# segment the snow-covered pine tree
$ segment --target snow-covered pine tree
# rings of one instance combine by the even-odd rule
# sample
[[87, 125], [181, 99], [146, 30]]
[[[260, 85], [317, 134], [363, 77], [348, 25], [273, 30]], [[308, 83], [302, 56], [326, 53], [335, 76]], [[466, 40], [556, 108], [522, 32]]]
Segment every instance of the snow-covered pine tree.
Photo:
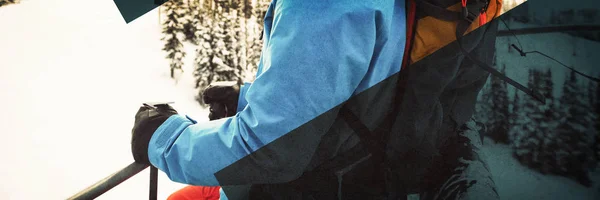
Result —
[[[507, 87], [506, 82], [497, 77], [493, 76], [491, 81], [492, 101], [492, 105], [491, 103], [492, 110], [491, 114], [493, 119], [488, 130], [488, 134], [494, 141], [505, 144], [509, 144], [509, 140], [508, 133], [510, 125], [509, 124], [509, 103]], [[505, 65], [502, 69], [502, 72], [505, 73]]]
[[196, 33], [198, 40], [198, 45], [196, 51], [196, 56], [194, 60], [195, 69], [194, 74], [196, 81], [195, 88], [203, 88], [207, 86], [212, 80], [211, 74], [214, 67], [212, 63], [212, 58], [214, 53], [215, 43], [212, 41], [214, 40], [212, 27], [214, 23], [214, 15], [213, 0], [202, 0], [198, 7], [200, 20], [199, 25], [196, 29]]
[[590, 134], [594, 137], [591, 149], [594, 153], [594, 157], [596, 161], [596, 166], [593, 168], [599, 167], [600, 155], [600, 127], [598, 127], [600, 119], [599, 104], [600, 100], [598, 99], [599, 95], [595, 92], [600, 92], [596, 90], [599, 88], [597, 83], [593, 81], [588, 81], [587, 90], [587, 101], [588, 107], [593, 111], [588, 113], [588, 123], [592, 126], [590, 129]]
[[490, 128], [490, 124], [493, 123], [492, 118], [492, 93], [490, 87], [490, 79], [488, 79], [488, 80], [481, 90], [478, 96], [474, 115], [476, 120], [486, 126], [486, 131], [481, 134], [487, 135], [488, 131]]
[[244, 26], [243, 25], [245, 20], [244, 16], [242, 12], [242, 5], [240, 0], [233, 0], [228, 3], [230, 8], [230, 10], [226, 13], [228, 14], [227, 21], [229, 25], [229, 29], [228, 34], [230, 35], [231, 41], [229, 48], [231, 52], [231, 58], [232, 62], [230, 66], [234, 68], [235, 77], [232, 81], [241, 81], [245, 70], [246, 60], [247, 60], [246, 53], [245, 31], [243, 30]]
[[557, 127], [558, 149], [562, 154], [557, 155], [557, 163], [560, 168], [560, 175], [563, 175], [574, 178], [580, 183], [586, 186], [591, 186], [591, 181], [588, 176], [588, 172], [593, 165], [595, 165], [594, 153], [591, 148], [593, 140], [593, 135], [589, 134], [590, 126], [586, 120], [588, 110], [583, 93], [574, 71], [572, 71], [567, 79], [563, 87], [563, 95], [561, 99], [561, 110], [565, 117], [564, 122]]
[[5, 6], [11, 4], [15, 4], [20, 2], [20, 0], [0, 0], [0, 7]]
[[197, 34], [200, 36], [198, 41], [199, 41], [198, 49], [196, 50], [195, 67], [194, 75], [196, 78], [196, 88], [204, 89], [206, 87], [215, 80], [215, 70], [218, 65], [215, 61], [219, 61], [221, 60], [218, 56], [217, 46], [220, 40], [217, 38], [221, 38], [220, 34], [222, 34], [220, 29], [218, 12], [213, 0], [205, 0], [200, 7], [202, 15], [202, 19], [198, 28]]
[[248, 21], [248, 25], [249, 29], [247, 29], [249, 34], [247, 38], [247, 52], [246, 75], [245, 79], [252, 79], [256, 71], [259, 63], [263, 45], [263, 41], [260, 39], [264, 25], [264, 17], [269, 5], [269, 2], [265, 0], [258, 0], [253, 2], [253, 11], [252, 9], [253, 16]]
[[248, 60], [247, 53], [248, 50], [247, 45], [247, 38], [249, 34], [248, 30], [246, 25], [248, 20], [246, 17], [246, 4], [250, 2], [247, 0], [236, 0], [231, 3], [234, 4], [235, 12], [235, 16], [236, 16], [234, 29], [235, 37], [237, 43], [236, 50], [237, 63], [236, 67], [239, 71], [239, 75], [238, 75], [240, 83], [244, 81], [244, 77], [247, 65], [247, 58]]
[[552, 69], [548, 68], [543, 76], [544, 85], [545, 86], [541, 88], [542, 92], [542, 96], [543, 94], [545, 98], [545, 111], [547, 112], [546, 121], [555, 121], [558, 116], [559, 118], [560, 114], [554, 109], [557, 109], [557, 105], [554, 96], [554, 81], [552, 73]]
[[[523, 114], [528, 117], [522, 122], [521, 128], [517, 128], [520, 134], [516, 136], [515, 145], [515, 157], [523, 164], [535, 169], [541, 169], [542, 161], [539, 153], [543, 151], [544, 133], [540, 132], [539, 125], [540, 121], [543, 120], [543, 114], [540, 109], [539, 103], [530, 96], [525, 96], [523, 107]], [[528, 88], [538, 90], [540, 83], [540, 72], [537, 70], [531, 70], [530, 68], [529, 73]]]
[[511, 141], [511, 145], [514, 149], [515, 143], [519, 138], [519, 137], [523, 131], [524, 122], [527, 121], [527, 117], [522, 110], [522, 103], [520, 99], [519, 94], [520, 93], [516, 92], [515, 91], [512, 103], [512, 110], [510, 116], [511, 121], [510, 125], [511, 127], [509, 130], [509, 141]]
[[183, 32], [183, 26], [180, 22], [184, 15], [181, 13], [183, 8], [183, 0], [171, 0], [163, 4], [167, 17], [167, 18], [163, 23], [163, 31], [164, 37], [161, 39], [166, 42], [163, 50], [167, 52], [166, 58], [170, 60], [170, 74], [171, 78], [175, 78], [175, 70], [182, 70], [183, 60], [186, 54], [183, 48], [183, 45], [180, 39], [180, 36]]
[[198, 36], [197, 31], [198, 33], [199, 24], [201, 20], [201, 16], [199, 6], [201, 0], [186, 0], [185, 5], [184, 13], [185, 17], [182, 21], [183, 27], [183, 35], [185, 36], [183, 41], [189, 42], [195, 45], [199, 45]]
[[241, 13], [246, 20], [251, 19], [252, 15], [253, 6], [252, 5], [252, 0], [242, 0], [241, 4], [242, 6], [240, 10], [241, 10]]
[[543, 141], [540, 146], [541, 170], [542, 173], [552, 173], [556, 167], [555, 151], [558, 147], [558, 143], [556, 143], [556, 127], [558, 126], [559, 122], [560, 113], [556, 107], [553, 94], [554, 88], [552, 73], [549, 67], [544, 74], [541, 70], [540, 73], [540, 93], [545, 97], [545, 103], [539, 105], [539, 110], [543, 115], [541, 119], [538, 123], [539, 131], [542, 135]]
[[242, 46], [240, 41], [241, 33], [241, 26], [238, 19], [237, 10], [240, 4], [235, 1], [223, 1], [219, 3], [223, 9], [221, 14], [223, 35], [222, 40], [224, 45], [222, 49], [218, 49], [222, 52], [224, 65], [220, 65], [216, 70], [223, 76], [221, 81], [239, 81], [242, 75], [243, 71], [240, 61], [245, 58], [241, 57]]
[[202, 0], [198, 5], [198, 23], [195, 34], [197, 41], [198, 48], [196, 51], [195, 66], [196, 88], [200, 88], [200, 91], [213, 82], [218, 81], [241, 81], [239, 80], [249, 81], [254, 77], [260, 57], [260, 53], [262, 49], [262, 42], [259, 38], [263, 25], [264, 13], [267, 9], [269, 4], [269, 0], [258, 0], [254, 1], [246, 0], [229, 0], [225, 1], [211, 0]]
[[[236, 8], [240, 5], [231, 4], [227, 1], [206, 1], [202, 6], [203, 19], [201, 21], [202, 27], [198, 27], [199, 43], [199, 47], [196, 52], [197, 56], [195, 60], [196, 68], [194, 74], [196, 78], [196, 88], [200, 88], [200, 92], [210, 84], [217, 81], [238, 81], [243, 71], [240, 61], [245, 58], [240, 58], [240, 52], [242, 47], [239, 43], [238, 37], [240, 37], [242, 31], [239, 22]], [[201, 105], [204, 105], [202, 101], [198, 99]]]

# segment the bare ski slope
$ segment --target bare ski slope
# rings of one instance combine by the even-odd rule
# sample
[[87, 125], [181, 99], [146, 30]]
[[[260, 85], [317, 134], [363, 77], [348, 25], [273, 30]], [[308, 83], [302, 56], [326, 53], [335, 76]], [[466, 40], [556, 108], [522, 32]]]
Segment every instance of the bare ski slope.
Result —
[[[138, 105], [143, 101], [172, 100], [178, 102], [173, 106], [184, 114], [188, 114], [200, 121], [206, 121], [207, 112], [195, 103], [190, 65], [177, 84], [168, 77], [168, 64], [164, 57], [157, 14], [156, 10], [126, 25], [113, 1], [41, 0], [23, 0], [21, 4], [0, 8], [0, 85], [2, 109], [0, 113], [0, 137], [3, 143], [0, 147], [2, 158], [0, 166], [0, 199], [64, 199], [132, 162], [129, 145], [130, 131]], [[521, 166], [507, 154], [508, 148], [501, 146], [491, 146], [487, 152], [492, 155], [490, 164], [504, 199], [591, 199], [592, 189], [582, 187], [569, 180], [557, 177], [535, 179], [536, 173]], [[98, 199], [146, 199], [148, 192], [148, 170], [103, 195]], [[169, 181], [163, 173], [159, 173], [159, 199], [163, 199], [184, 185]], [[571, 192], [572, 196], [560, 191], [561, 187]]]

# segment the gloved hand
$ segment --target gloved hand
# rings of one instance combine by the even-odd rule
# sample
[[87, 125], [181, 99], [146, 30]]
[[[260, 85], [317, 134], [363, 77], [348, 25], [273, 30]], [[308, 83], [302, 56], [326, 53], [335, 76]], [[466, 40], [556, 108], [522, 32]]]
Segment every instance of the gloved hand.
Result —
[[209, 119], [212, 120], [233, 116], [236, 114], [238, 101], [239, 98], [240, 82], [217, 82], [212, 84], [205, 89], [202, 94], [202, 98], [205, 104], [207, 104], [210, 106], [210, 110]]
[[156, 105], [155, 108], [144, 106], [140, 107], [135, 117], [135, 122], [132, 131], [131, 149], [135, 161], [139, 163], [150, 164], [148, 156], [148, 148], [149, 142], [153, 134], [159, 126], [163, 124], [169, 117], [179, 113], [166, 103], [161, 105]]

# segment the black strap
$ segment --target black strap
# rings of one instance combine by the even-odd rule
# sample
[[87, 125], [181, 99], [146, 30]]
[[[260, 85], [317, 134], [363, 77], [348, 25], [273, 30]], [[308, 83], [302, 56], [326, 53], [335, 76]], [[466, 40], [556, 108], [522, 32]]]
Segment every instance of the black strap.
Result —
[[416, 0], [416, 3], [419, 10], [420, 11], [427, 16], [431, 16], [437, 19], [443, 20], [446, 21], [457, 21], [462, 19], [462, 15], [461, 13], [448, 10], [445, 8], [435, 5], [424, 0]]
[[348, 102], [342, 106], [339, 114], [354, 131], [356, 132], [360, 139], [367, 148], [372, 155], [373, 159], [376, 163], [382, 161], [385, 150], [383, 146], [384, 146], [384, 142], [383, 142], [376, 138], [381, 137], [381, 136], [376, 135], [370, 131], [368, 127], [358, 118], [348, 106]]
[[485, 11], [488, 6], [489, 0], [483, 2], [478, 0], [474, 0], [468, 1], [467, 6], [462, 8], [461, 12], [451, 11], [445, 8], [431, 3], [425, 0], [416, 0], [416, 2], [420, 12], [426, 16], [430, 16], [440, 20], [447, 21], [456, 21], [465, 20], [471, 23], [479, 16], [480, 11]]
[[359, 136], [361, 143], [367, 147], [367, 151], [372, 155], [372, 163], [376, 165], [373, 177], [375, 181], [385, 181], [382, 193], [386, 194], [387, 197], [394, 199], [407, 198], [407, 194], [406, 187], [401, 185], [397, 181], [393, 181], [394, 178], [385, 156], [388, 139], [392, 130], [392, 127], [398, 115], [402, 98], [405, 90], [406, 81], [409, 74], [408, 67], [403, 69], [403, 73], [399, 73], [395, 93], [393, 97], [393, 102], [391, 110], [384, 119], [384, 120], [374, 131], [370, 131], [368, 127], [357, 117], [349, 107], [347, 103], [342, 106], [339, 114], [342, 118], [354, 131]]
[[[313, 170], [305, 172], [299, 179], [289, 182], [289, 184], [294, 186], [297, 189], [301, 191], [334, 191], [338, 189], [338, 177], [336, 177], [336, 172], [347, 170], [346, 168], [351, 168], [367, 159], [371, 158], [371, 154], [361, 145], [356, 145], [349, 150], [324, 163]], [[344, 187], [355, 187], [345, 183]], [[373, 192], [377, 194], [378, 190]]]

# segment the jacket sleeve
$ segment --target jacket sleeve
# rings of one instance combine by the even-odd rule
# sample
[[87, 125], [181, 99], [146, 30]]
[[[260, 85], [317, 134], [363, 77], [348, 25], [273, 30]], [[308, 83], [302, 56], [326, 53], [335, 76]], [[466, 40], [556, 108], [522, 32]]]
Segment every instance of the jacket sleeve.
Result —
[[[151, 139], [148, 152], [151, 163], [166, 173], [171, 180], [186, 184], [212, 186], [220, 185], [214, 174], [219, 171], [342, 103], [351, 97], [368, 70], [376, 39], [375, 11], [364, 5], [363, 1], [344, 2], [338, 1], [306, 0], [302, 1], [274, 1], [275, 9], [271, 30], [262, 57], [262, 72], [245, 91], [245, 100], [247, 104], [235, 116], [207, 122], [197, 123], [189, 117], [174, 115], [158, 128]], [[271, 150], [272, 155], [254, 159], [246, 167], [250, 168], [273, 167], [264, 174], [272, 178], [274, 182], [290, 181], [302, 174], [310, 159], [296, 159], [290, 160], [289, 155], [276, 155], [282, 152], [289, 152], [295, 149]], [[321, 137], [311, 137], [313, 141], [302, 144], [303, 154], [295, 158], [311, 158], [319, 143]], [[325, 134], [327, 127], [314, 134]], [[327, 122], [326, 126], [331, 126], [332, 119]]]
[[248, 103], [246, 99], [245, 100], [245, 95], [249, 86], [252, 84], [250, 83], [245, 83], [240, 87], [239, 91], [239, 95], [237, 109], [236, 113], [238, 113], [244, 109], [247, 105]]

